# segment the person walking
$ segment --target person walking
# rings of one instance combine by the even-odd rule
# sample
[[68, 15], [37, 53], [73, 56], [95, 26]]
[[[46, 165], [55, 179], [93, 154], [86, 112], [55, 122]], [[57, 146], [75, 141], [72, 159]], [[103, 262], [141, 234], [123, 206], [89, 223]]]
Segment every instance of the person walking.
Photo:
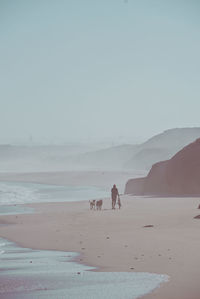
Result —
[[118, 195], [119, 197], [119, 193], [117, 188], [115, 184], [114, 184], [111, 190], [112, 205], [112, 209], [115, 209], [116, 201]]

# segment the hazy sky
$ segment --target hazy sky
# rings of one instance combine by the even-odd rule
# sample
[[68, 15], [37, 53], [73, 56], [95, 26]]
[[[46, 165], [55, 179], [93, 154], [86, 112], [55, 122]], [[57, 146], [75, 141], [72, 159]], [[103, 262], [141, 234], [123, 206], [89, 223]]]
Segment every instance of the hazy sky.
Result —
[[125, 0], [23, 0], [0, 0], [0, 110], [0, 142], [22, 140], [27, 140], [32, 135], [34, 141], [50, 140], [96, 140], [104, 138], [130, 137], [134, 139], [147, 137], [169, 128], [191, 126], [200, 126], [200, 0]]

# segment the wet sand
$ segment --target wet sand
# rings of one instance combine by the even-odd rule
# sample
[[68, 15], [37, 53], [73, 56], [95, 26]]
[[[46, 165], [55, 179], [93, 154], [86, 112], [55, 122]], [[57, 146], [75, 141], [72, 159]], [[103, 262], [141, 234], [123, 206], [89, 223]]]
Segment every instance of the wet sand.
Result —
[[44, 298], [53, 299], [57, 298], [86, 299], [90, 298], [95, 299], [100, 299], [103, 297], [113, 299], [135, 299], [152, 291], [168, 280], [167, 275], [162, 275], [147, 273], [113, 272], [106, 272], [92, 271], [96, 268], [85, 266], [72, 260], [80, 254], [68, 252], [44, 250], [35, 250], [19, 247], [15, 244], [4, 239], [0, 238], [0, 299], [29, 299]]
[[161, 287], [145, 297], [145, 299], [169, 299], [173, 298], [180, 299], [199, 299], [200, 288], [199, 284], [200, 270], [199, 264], [200, 256], [200, 240], [199, 236], [200, 220], [192, 218], [200, 213], [197, 209], [200, 200], [196, 198], [134, 198], [130, 196], [122, 196], [122, 210], [111, 210], [111, 203], [109, 199], [104, 200], [103, 211], [90, 211], [88, 202], [35, 204], [30, 206], [35, 208], [36, 214], [13, 215], [0, 217], [0, 236], [15, 242], [21, 246], [36, 249], [47, 249], [82, 253], [77, 262], [91, 266], [98, 267], [98, 271], [147, 272], [170, 275], [170, 281]]

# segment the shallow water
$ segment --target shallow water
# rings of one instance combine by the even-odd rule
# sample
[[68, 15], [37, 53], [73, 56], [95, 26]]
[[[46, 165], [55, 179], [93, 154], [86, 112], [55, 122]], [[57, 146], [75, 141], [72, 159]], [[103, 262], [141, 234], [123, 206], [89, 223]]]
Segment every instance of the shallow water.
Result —
[[75, 201], [88, 200], [108, 197], [109, 195], [106, 189], [88, 186], [60, 186], [40, 184], [11, 182], [0, 182], [0, 214], [8, 215], [12, 214], [27, 213], [32, 213], [34, 209], [27, 208], [19, 205], [33, 203], [58, 202], [70, 202]]
[[11, 215], [22, 214], [26, 214], [33, 213], [35, 209], [34, 208], [26, 207], [23, 205], [1, 205], [0, 203], [0, 215]]
[[87, 271], [95, 268], [79, 264], [71, 260], [78, 255], [75, 253], [54, 251], [34, 250], [19, 247], [15, 244], [4, 239], [0, 239], [0, 297], [1, 299], [48, 298], [53, 299], [57, 298], [80, 299], [98, 299], [102, 298], [117, 299], [134, 299], [150, 292], [164, 282], [168, 280], [168, 276], [148, 273], [112, 272], [99, 272]]

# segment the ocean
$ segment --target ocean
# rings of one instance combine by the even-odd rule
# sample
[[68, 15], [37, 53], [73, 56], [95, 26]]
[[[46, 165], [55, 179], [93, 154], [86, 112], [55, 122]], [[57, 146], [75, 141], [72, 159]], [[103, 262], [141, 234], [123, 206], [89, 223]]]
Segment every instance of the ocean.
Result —
[[88, 186], [64, 186], [50, 185], [30, 183], [14, 182], [0, 182], [0, 215], [4, 214], [5, 215], [24, 213], [33, 213], [34, 209], [23, 206], [25, 204], [34, 203], [57, 202], [69, 202], [87, 200], [105, 198], [109, 196], [109, 191], [103, 188]]

